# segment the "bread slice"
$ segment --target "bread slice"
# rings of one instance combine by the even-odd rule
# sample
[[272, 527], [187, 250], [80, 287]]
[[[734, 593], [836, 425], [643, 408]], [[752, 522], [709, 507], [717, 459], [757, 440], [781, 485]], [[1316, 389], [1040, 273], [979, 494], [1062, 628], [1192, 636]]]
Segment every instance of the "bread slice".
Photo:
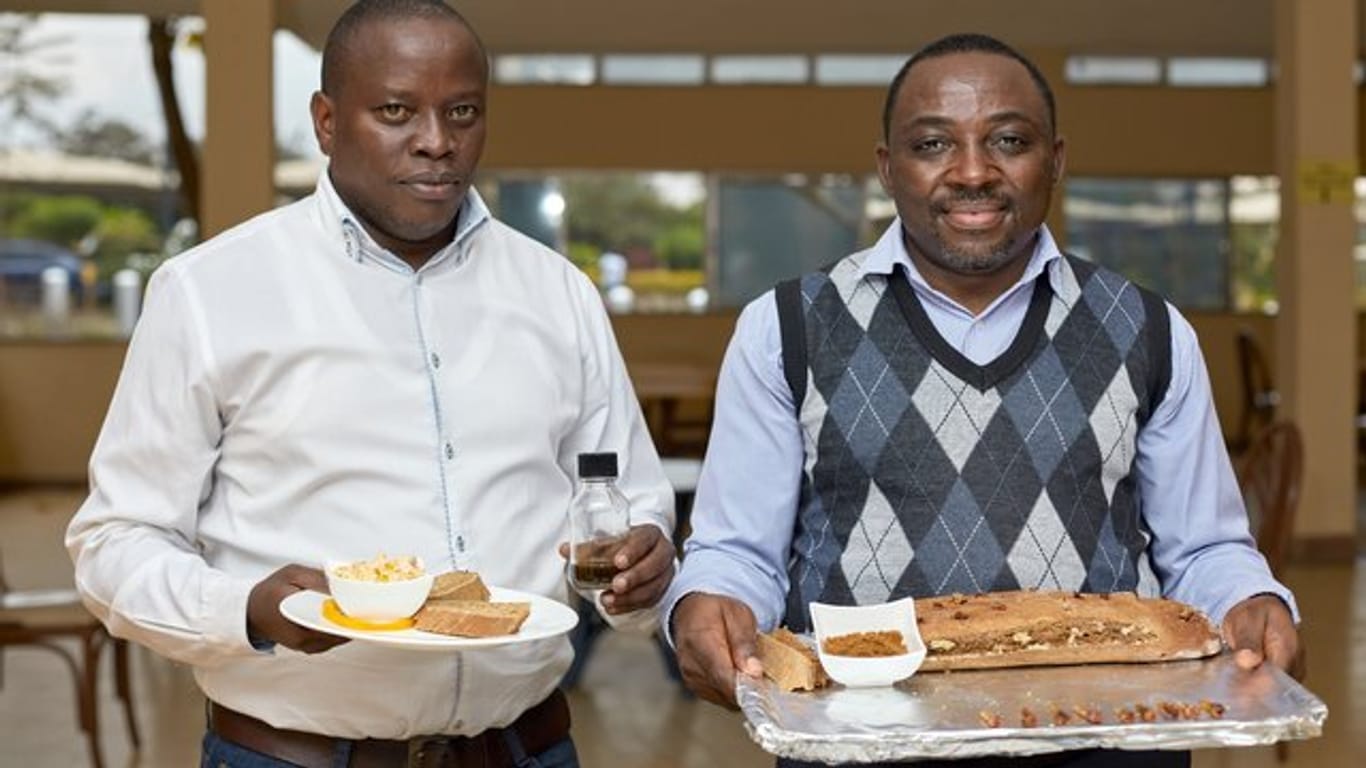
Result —
[[775, 682], [782, 691], [813, 690], [828, 685], [829, 679], [819, 661], [817, 654], [797, 636], [785, 628], [779, 627], [771, 633], [757, 635], [757, 655], [763, 666], [764, 674]]
[[1119, 662], [1148, 662], [1198, 658], [1220, 652], [1221, 639], [1209, 620], [1197, 610], [1180, 602], [1158, 598], [1140, 598], [1132, 593], [1092, 594], [1049, 591], [1011, 591], [968, 596], [958, 595], [916, 599], [917, 624], [929, 652], [921, 670], [949, 670]]
[[415, 616], [415, 629], [447, 635], [476, 638], [508, 635], [516, 633], [529, 616], [531, 608], [530, 602], [493, 602], [474, 600], [437, 600], [428, 602]]
[[488, 601], [491, 593], [477, 572], [456, 570], [443, 573], [436, 576], [427, 600], [465, 600]]

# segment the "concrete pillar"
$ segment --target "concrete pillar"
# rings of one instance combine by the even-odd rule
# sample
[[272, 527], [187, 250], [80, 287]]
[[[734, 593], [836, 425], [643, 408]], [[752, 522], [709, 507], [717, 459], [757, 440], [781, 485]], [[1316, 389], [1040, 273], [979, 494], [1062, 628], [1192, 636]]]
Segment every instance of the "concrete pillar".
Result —
[[1358, 372], [1354, 294], [1355, 280], [1353, 257], [1356, 233], [1353, 211], [1353, 181], [1357, 172], [1357, 91], [1353, 79], [1358, 31], [1357, 0], [1275, 0], [1276, 92], [1276, 168], [1281, 181], [1280, 232], [1277, 255], [1277, 284], [1280, 306], [1276, 332], [1275, 382], [1282, 395], [1280, 416], [1295, 421], [1303, 431], [1306, 455], [1304, 482], [1295, 529], [1301, 553], [1316, 559], [1351, 559], [1355, 530], [1356, 485], [1355, 398]]
[[273, 38], [276, 0], [201, 0], [201, 10], [206, 23], [204, 46], [205, 54], [206, 132], [202, 158], [201, 226], [205, 239], [273, 206], [274, 129], [272, 104]]

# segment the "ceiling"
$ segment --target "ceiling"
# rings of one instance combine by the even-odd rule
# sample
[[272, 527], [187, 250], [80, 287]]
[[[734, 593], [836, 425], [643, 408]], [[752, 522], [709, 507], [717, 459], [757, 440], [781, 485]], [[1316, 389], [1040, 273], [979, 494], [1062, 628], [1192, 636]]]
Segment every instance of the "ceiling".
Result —
[[[452, 3], [469, 18], [493, 52], [688, 52], [721, 53], [907, 52], [943, 34], [964, 31], [985, 31], [1024, 49], [1059, 49], [1070, 53], [1271, 56], [1273, 52], [1273, 0], [836, 0], [492, 0], [456, 0]], [[6, 0], [7, 9], [19, 11], [197, 14], [202, 0]], [[277, 0], [279, 24], [318, 46], [348, 0]], [[1359, 39], [1366, 39], [1366, 0], [1358, 0]]]

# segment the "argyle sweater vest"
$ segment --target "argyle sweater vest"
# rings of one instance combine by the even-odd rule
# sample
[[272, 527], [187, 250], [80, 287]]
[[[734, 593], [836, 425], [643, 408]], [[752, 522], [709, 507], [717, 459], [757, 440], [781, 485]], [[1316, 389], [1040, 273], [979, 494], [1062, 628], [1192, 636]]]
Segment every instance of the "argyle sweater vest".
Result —
[[1146, 552], [1150, 536], [1142, 518], [1134, 474], [1137, 433], [1165, 393], [1170, 375], [1170, 328], [1163, 300], [1103, 268], [1069, 256], [1055, 260], [1035, 282], [1031, 302], [1015, 340], [1000, 357], [979, 367], [939, 336], [900, 267], [893, 275], [858, 274], [866, 251], [778, 289], [786, 371], [797, 400], [805, 455], [798, 514], [790, 557], [786, 624], [799, 632], [809, 629], [808, 603], [867, 604], [901, 598], [1028, 588], [1157, 594], [1158, 585]]

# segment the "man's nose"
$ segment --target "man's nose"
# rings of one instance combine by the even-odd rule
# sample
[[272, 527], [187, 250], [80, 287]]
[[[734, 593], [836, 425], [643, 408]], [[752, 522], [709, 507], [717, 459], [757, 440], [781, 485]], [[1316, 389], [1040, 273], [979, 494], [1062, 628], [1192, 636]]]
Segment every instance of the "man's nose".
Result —
[[429, 157], [442, 157], [452, 152], [454, 148], [454, 141], [446, 123], [440, 114], [432, 113], [426, 113], [415, 122], [411, 143], [413, 154]]
[[994, 181], [999, 170], [985, 148], [969, 143], [955, 155], [951, 170], [951, 181], [965, 187], [982, 187]]

